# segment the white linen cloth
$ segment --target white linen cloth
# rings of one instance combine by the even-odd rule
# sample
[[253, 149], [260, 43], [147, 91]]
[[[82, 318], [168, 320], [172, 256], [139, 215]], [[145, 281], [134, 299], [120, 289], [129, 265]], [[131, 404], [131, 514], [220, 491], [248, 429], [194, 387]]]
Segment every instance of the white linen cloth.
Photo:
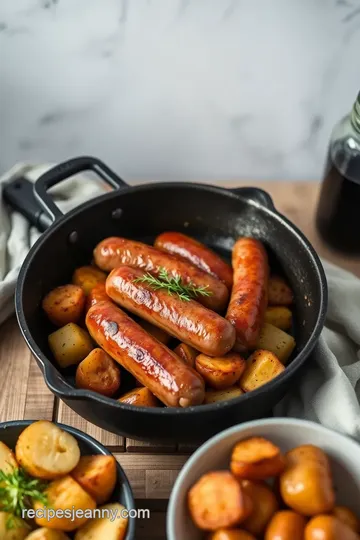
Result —
[[[315, 360], [274, 411], [275, 416], [289, 416], [309, 419], [349, 435], [360, 441], [360, 280], [351, 274], [326, 262], [323, 262], [328, 281], [329, 291], [329, 304], [325, 327], [314, 356]], [[18, 175], [22, 174], [34, 181], [52, 165], [33, 166], [25, 164], [18, 164], [0, 179], [0, 324], [14, 312], [13, 296], [17, 277], [20, 266], [29, 249], [41, 234], [16, 212], [10, 211], [1, 200], [1, 184]], [[93, 181], [86, 181], [86, 174], [79, 174], [51, 191], [63, 213], [102, 192], [102, 186]]]

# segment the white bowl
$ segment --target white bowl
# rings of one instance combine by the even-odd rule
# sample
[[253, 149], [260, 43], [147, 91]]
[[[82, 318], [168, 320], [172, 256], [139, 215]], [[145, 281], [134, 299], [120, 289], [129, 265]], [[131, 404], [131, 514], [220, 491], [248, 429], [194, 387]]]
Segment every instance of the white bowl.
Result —
[[352, 440], [338, 433], [312, 422], [286, 418], [273, 418], [275, 419], [260, 420], [244, 423], [233, 427], [222, 432], [210, 439], [197, 450], [187, 462], [181, 471], [176, 481], [170, 497], [167, 514], [167, 540], [199, 540], [203, 539], [203, 533], [193, 525], [187, 509], [187, 494], [192, 485], [205, 473], [212, 470], [229, 468], [231, 450], [238, 441], [253, 436], [262, 436], [269, 439], [276, 444], [285, 452], [296, 446], [304, 444], [315, 444], [324, 450], [330, 458], [333, 471], [338, 504], [349, 506], [355, 512], [360, 516], [360, 446]]

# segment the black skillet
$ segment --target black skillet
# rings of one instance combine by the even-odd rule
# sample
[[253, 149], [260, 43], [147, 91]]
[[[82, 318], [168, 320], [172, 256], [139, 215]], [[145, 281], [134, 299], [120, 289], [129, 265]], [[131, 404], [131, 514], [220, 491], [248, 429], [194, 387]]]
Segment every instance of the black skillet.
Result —
[[[91, 157], [80, 157], [63, 163], [43, 175], [30, 190], [27, 180], [17, 179], [5, 187], [5, 198], [35, 225], [45, 231], [30, 251], [21, 268], [16, 291], [16, 313], [22, 333], [40, 368], [51, 391], [85, 419], [109, 431], [137, 439], [173, 442], [199, 442], [231, 425], [271, 414], [272, 408], [296, 382], [300, 367], [309, 359], [323, 327], [327, 303], [327, 283], [321, 263], [313, 248], [299, 230], [275, 210], [272, 200], [266, 192], [255, 188], [228, 189], [193, 183], [160, 183], [130, 187], [99, 160]], [[73, 373], [62, 374], [53, 362], [47, 343], [47, 336], [52, 330], [41, 309], [41, 298], [54, 287], [69, 282], [75, 267], [90, 263], [94, 246], [105, 237], [118, 235], [151, 243], [158, 234], [167, 230], [182, 231], [205, 243], [229, 259], [233, 243], [240, 236], [255, 236], [267, 246], [272, 267], [283, 272], [289, 281], [295, 293], [295, 335], [297, 346], [291, 362], [283, 374], [257, 390], [229, 401], [185, 409], [165, 408], [146, 408], [130, 406], [88, 391], [74, 388]], [[115, 189], [83, 204], [64, 216], [60, 211], [46, 190], [80, 171], [92, 170]]]

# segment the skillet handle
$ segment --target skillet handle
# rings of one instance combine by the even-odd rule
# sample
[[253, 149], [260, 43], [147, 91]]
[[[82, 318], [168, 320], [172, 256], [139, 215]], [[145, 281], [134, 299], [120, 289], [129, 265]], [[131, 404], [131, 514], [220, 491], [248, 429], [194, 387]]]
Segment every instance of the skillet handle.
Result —
[[245, 198], [245, 199], [249, 199], [254, 201], [263, 206], [271, 210], [275, 210], [275, 206], [271, 197], [267, 192], [259, 188], [253, 187], [240, 187], [238, 188], [231, 189], [231, 191]]
[[115, 189], [120, 189], [129, 186], [100, 160], [93, 157], [85, 156], [72, 159], [59, 164], [42, 175], [34, 184], [34, 195], [41, 206], [50, 217], [54, 221], [63, 215], [61, 211], [54, 202], [51, 197], [47, 192], [48, 189], [78, 173], [89, 170], [93, 171], [109, 185]]

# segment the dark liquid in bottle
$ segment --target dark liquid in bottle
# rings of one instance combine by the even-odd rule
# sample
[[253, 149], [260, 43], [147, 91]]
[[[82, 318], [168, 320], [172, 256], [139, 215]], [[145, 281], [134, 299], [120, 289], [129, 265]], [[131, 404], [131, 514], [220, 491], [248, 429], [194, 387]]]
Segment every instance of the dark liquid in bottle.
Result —
[[316, 218], [317, 226], [321, 234], [327, 243], [339, 251], [350, 254], [360, 254], [360, 153], [351, 158], [342, 150], [338, 149], [334, 157], [334, 153], [329, 150]]

